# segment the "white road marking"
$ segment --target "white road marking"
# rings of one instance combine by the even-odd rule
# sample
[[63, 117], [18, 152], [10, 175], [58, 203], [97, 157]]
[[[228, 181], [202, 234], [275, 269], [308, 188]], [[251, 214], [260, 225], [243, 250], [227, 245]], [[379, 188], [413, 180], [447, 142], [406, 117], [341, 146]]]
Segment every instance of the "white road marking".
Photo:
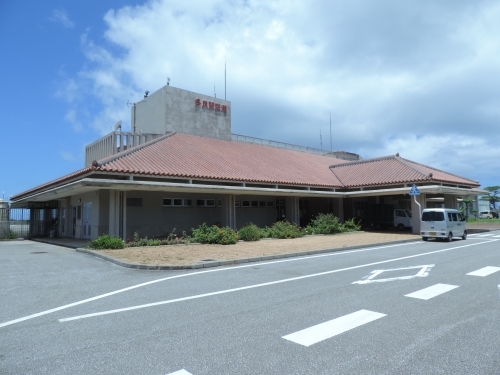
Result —
[[288, 335], [281, 337], [285, 339], [307, 347], [355, 328], [386, 316], [386, 314], [379, 313], [366, 310], [360, 310], [358, 311], [317, 325], [316, 325]]
[[169, 375], [193, 375], [187, 371], [183, 369], [172, 373], [166, 374]]
[[466, 274], [467, 275], [484, 277], [494, 273], [500, 271], [500, 267], [493, 267], [489, 266]]
[[484, 238], [485, 237], [491, 237], [496, 235], [493, 233], [480, 233], [478, 234], [473, 234], [469, 236], [471, 236]]
[[412, 293], [405, 295], [407, 297], [415, 298], [419, 299], [428, 300], [442, 294], [452, 290], [459, 287], [459, 286], [450, 285], [446, 284], [437, 284], [432, 286]]
[[208, 273], [230, 271], [243, 268], [275, 264], [280, 263], [297, 261], [322, 257], [337, 256], [360, 252], [373, 251], [377, 250], [410, 245], [415, 243], [406, 243], [375, 247], [371, 247], [364, 249], [353, 250], [342, 252], [337, 252], [293, 258], [282, 259], [274, 261], [258, 262], [227, 268], [217, 268], [162, 278], [139, 284], [100, 295], [55, 308], [47, 310], [20, 318], [2, 323], [0, 323], [0, 328], [17, 323], [45, 315], [79, 305], [138, 288], [160, 282], [179, 278], [195, 276]]
[[475, 246], [482, 243], [478, 243], [474, 244], [470, 244], [439, 250], [397, 258], [350, 267], [328, 271], [275, 281], [230, 289], [209, 293], [202, 294], [152, 303], [105, 311], [66, 318], [58, 320], [64, 322], [81, 319], [116, 313], [134, 310], [173, 303], [196, 299], [217, 295], [267, 286], [299, 280], [326, 275], [345, 271], [398, 261], [449, 251], [467, 247]]
[[[378, 270], [372, 271], [370, 276], [363, 280], [357, 281], [351, 284], [365, 284], [377, 282], [384, 282], [398, 280], [402, 280], [411, 279], [417, 277], [424, 277], [428, 276], [430, 269], [435, 266], [433, 265], [427, 265], [408, 267], [394, 269], [382, 270]], [[374, 278], [385, 272], [397, 271], [404, 270], [413, 269], [417, 269], [420, 268], [420, 270], [417, 274], [408, 276], [380, 279], [376, 279]]]
[[[288, 258], [275, 261], [257, 262], [240, 266], [236, 266], [228, 268], [219, 268], [190, 273], [163, 278], [125, 288], [86, 299], [34, 314], [2, 323], [0, 323], [0, 328], [17, 323], [45, 315], [79, 305], [120, 293], [159, 282], [185, 277], [197, 276], [201, 274], [216, 272], [222, 272], [235, 270], [243, 268], [275, 264], [280, 263], [306, 260], [315, 258], [346, 255], [348, 254], [360, 252], [374, 251], [389, 248], [413, 245], [418, 241], [413, 242], [383, 246], [371, 247], [364, 249], [346, 251], [307, 256], [302, 256], [295, 258]], [[480, 245], [484, 243], [494, 242], [499, 240], [493, 240], [484, 242], [449, 248], [433, 252], [425, 253], [416, 256], [422, 256], [439, 252], [448, 251], [466, 247]]]

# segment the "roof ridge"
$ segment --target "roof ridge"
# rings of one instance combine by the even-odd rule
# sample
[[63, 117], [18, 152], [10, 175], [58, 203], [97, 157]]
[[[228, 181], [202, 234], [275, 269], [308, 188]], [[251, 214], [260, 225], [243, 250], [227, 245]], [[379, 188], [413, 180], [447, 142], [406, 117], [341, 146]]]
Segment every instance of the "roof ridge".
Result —
[[110, 156], [102, 159], [98, 161], [94, 160], [92, 163], [92, 167], [99, 167], [103, 165], [107, 164], [120, 158], [142, 149], [158, 142], [171, 136], [176, 134], [176, 132], [170, 132], [166, 134], [145, 143], [138, 145], [126, 150]]
[[329, 168], [330, 170], [335, 176], [343, 187], [347, 186], [345, 185], [347, 184], [344, 184], [340, 177], [336, 174], [334, 170], [331, 167]]
[[397, 155], [396, 153], [395, 159], [403, 164], [409, 168], [421, 174], [427, 178], [432, 178], [432, 173], [428, 174], [417, 168], [412, 165], [409, 164], [407, 159], [401, 158], [398, 153]]
[[368, 159], [356, 160], [343, 163], [330, 165], [330, 169], [335, 167], [351, 165], [362, 164], [370, 162], [378, 161], [383, 160], [393, 159], [399, 155], [397, 154], [395, 155], [391, 155], [380, 157]]
[[445, 171], [439, 169], [420, 163], [409, 160], [403, 158], [399, 158], [402, 160], [406, 160], [404, 161], [423, 166], [430, 169], [443, 173], [459, 178], [472, 182], [479, 186], [480, 186], [477, 180], [472, 180], [468, 178], [455, 174]]

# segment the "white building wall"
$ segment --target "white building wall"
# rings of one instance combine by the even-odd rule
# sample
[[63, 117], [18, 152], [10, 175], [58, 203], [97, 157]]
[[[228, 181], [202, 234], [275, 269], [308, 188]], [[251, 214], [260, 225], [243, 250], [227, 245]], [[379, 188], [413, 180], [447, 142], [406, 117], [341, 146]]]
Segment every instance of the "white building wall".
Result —
[[[132, 132], [139, 133], [163, 134], [170, 131], [207, 137], [231, 140], [231, 102], [225, 100], [208, 96], [169, 86], [164, 87], [135, 104], [131, 109], [131, 122]], [[203, 106], [206, 101], [207, 107]], [[199, 99], [199, 105], [196, 104]]]

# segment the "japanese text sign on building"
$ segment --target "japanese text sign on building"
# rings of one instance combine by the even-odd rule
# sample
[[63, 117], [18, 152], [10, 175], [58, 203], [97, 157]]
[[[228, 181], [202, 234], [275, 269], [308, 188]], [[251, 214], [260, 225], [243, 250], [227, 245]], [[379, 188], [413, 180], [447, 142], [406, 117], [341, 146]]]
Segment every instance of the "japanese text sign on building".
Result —
[[196, 99], [195, 100], [195, 104], [196, 106], [200, 106], [207, 109], [218, 111], [225, 113], [227, 113], [227, 106], [225, 105], [221, 105], [221, 104], [210, 101], [202, 100], [198, 98]]
[[415, 184], [413, 184], [412, 188], [410, 190], [409, 195], [412, 196], [420, 195], [420, 191], [419, 190]]

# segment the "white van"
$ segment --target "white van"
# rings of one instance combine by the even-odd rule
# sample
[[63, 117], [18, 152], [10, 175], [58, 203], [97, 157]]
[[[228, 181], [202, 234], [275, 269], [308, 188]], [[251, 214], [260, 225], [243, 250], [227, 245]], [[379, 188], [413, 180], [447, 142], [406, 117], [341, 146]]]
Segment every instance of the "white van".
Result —
[[466, 223], [465, 219], [458, 210], [445, 208], [434, 208], [432, 209], [424, 209], [422, 212], [421, 225], [421, 229], [420, 231], [423, 241], [427, 241], [429, 238], [444, 239], [451, 242], [453, 237], [461, 237], [464, 241], [467, 237]]

